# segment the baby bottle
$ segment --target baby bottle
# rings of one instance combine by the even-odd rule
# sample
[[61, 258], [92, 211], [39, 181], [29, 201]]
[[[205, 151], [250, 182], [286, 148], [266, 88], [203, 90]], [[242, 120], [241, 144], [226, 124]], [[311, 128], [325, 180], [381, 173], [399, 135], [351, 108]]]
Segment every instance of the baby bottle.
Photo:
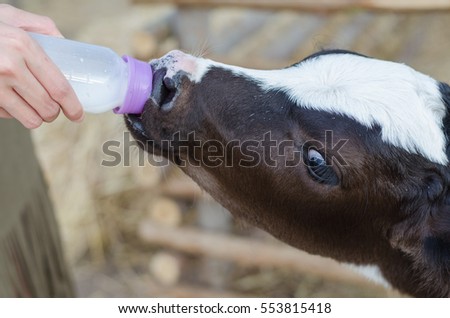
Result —
[[151, 92], [152, 86], [152, 70], [149, 64], [127, 56], [120, 57], [114, 51], [109, 48], [65, 39], [33, 33], [29, 33], [31, 37], [35, 39], [65, 76], [73, 88], [85, 111], [92, 113], [99, 113], [111, 110], [118, 114], [142, 114], [143, 107]]

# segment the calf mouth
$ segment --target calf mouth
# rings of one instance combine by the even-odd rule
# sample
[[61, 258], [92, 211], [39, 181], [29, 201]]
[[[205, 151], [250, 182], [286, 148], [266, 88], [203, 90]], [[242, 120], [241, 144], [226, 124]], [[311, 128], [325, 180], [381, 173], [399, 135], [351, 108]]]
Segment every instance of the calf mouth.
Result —
[[143, 122], [142, 119], [142, 115], [128, 114], [124, 115], [125, 119], [125, 123], [128, 129], [131, 133], [135, 139], [142, 141], [146, 141], [151, 139], [148, 135], [144, 128]]
[[[175, 80], [166, 76], [167, 70], [166, 68], [161, 68], [154, 71], [153, 78], [153, 86], [152, 91], [142, 113], [143, 114], [125, 114], [125, 122], [127, 127], [132, 134], [134, 138], [140, 141], [148, 141], [152, 139], [149, 135], [145, 128], [144, 121], [144, 117], [152, 117], [158, 112], [169, 112], [174, 106], [175, 101], [179, 94], [179, 88]], [[145, 116], [147, 113], [152, 113], [148, 116]], [[148, 120], [145, 120], [146, 124], [148, 124]]]

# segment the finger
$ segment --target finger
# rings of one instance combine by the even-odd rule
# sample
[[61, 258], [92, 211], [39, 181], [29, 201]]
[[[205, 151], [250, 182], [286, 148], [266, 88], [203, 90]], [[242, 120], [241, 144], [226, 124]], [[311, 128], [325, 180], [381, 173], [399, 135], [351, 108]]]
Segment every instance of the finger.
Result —
[[30, 49], [27, 53], [26, 64], [30, 71], [39, 82], [46, 90], [51, 98], [60, 105], [66, 117], [73, 121], [82, 121], [84, 114], [84, 112], [80, 103], [73, 89], [70, 85], [67, 80], [61, 72], [45, 53], [41, 47], [34, 41], [30, 45]]
[[35, 14], [19, 9], [7, 4], [2, 4], [0, 7], [0, 19], [2, 22], [15, 27], [20, 28], [26, 31], [39, 33], [61, 37], [63, 37], [61, 33], [57, 28], [53, 20], [48, 17]]
[[10, 115], [18, 120], [25, 128], [31, 129], [38, 128], [43, 122], [41, 118], [31, 106], [24, 101], [21, 97], [11, 90], [10, 94], [7, 94], [7, 98], [2, 101], [2, 108], [6, 110]]
[[13, 118], [7, 111], [0, 107], [0, 118]]
[[55, 120], [58, 116], [60, 112], [60, 105], [55, 102], [49, 95], [48, 93], [31, 73], [27, 68], [26, 71], [20, 73], [19, 77], [17, 79], [15, 84], [13, 84], [13, 88], [15, 92], [32, 107], [45, 122], [51, 122]]

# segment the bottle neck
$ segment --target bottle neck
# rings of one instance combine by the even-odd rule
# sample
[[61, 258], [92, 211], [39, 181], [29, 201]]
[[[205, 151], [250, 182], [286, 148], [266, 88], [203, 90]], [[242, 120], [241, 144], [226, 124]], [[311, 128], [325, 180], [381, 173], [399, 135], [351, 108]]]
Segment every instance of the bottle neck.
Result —
[[128, 83], [127, 92], [122, 106], [115, 108], [113, 113], [120, 114], [141, 114], [146, 103], [152, 91], [153, 73], [150, 64], [133, 58], [126, 55], [121, 58], [127, 63], [128, 71]]

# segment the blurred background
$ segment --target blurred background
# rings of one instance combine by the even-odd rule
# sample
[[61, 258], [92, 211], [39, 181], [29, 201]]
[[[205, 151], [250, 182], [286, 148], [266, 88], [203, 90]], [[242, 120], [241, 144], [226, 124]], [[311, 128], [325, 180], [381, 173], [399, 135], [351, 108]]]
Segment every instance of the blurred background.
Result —
[[[88, 115], [83, 124], [73, 124], [62, 118], [33, 132], [33, 136], [57, 212], [67, 256], [79, 295], [83, 297], [286, 297], [397, 297], [401, 295], [370, 283], [332, 261], [294, 250], [256, 229], [230, 217], [228, 213], [175, 167], [156, 167], [148, 163], [140, 167], [138, 158], [143, 155], [136, 147], [124, 149], [123, 140], [125, 127], [120, 116], [112, 114]], [[363, 9], [345, 6], [337, 10], [329, 10], [331, 2], [335, 8], [350, 1], [247, 1], [232, 1], [240, 6], [197, 6], [214, 1], [88, 0], [17, 0], [8, 2], [17, 7], [51, 17], [66, 37], [110, 47], [120, 54], [129, 54], [144, 60], [158, 57], [173, 49], [179, 49], [227, 63], [255, 68], [278, 68], [287, 66], [322, 48], [338, 48], [354, 50], [367, 55], [406, 63], [423, 72], [443, 81], [450, 81], [450, 13], [438, 10], [398, 11]], [[105, 167], [100, 164], [109, 158], [102, 152], [102, 145], [109, 140], [121, 141], [121, 150], [130, 160], [130, 166]], [[411, 7], [432, 2], [424, 1], [408, 1]], [[298, 3], [309, 3], [308, 9]]]

